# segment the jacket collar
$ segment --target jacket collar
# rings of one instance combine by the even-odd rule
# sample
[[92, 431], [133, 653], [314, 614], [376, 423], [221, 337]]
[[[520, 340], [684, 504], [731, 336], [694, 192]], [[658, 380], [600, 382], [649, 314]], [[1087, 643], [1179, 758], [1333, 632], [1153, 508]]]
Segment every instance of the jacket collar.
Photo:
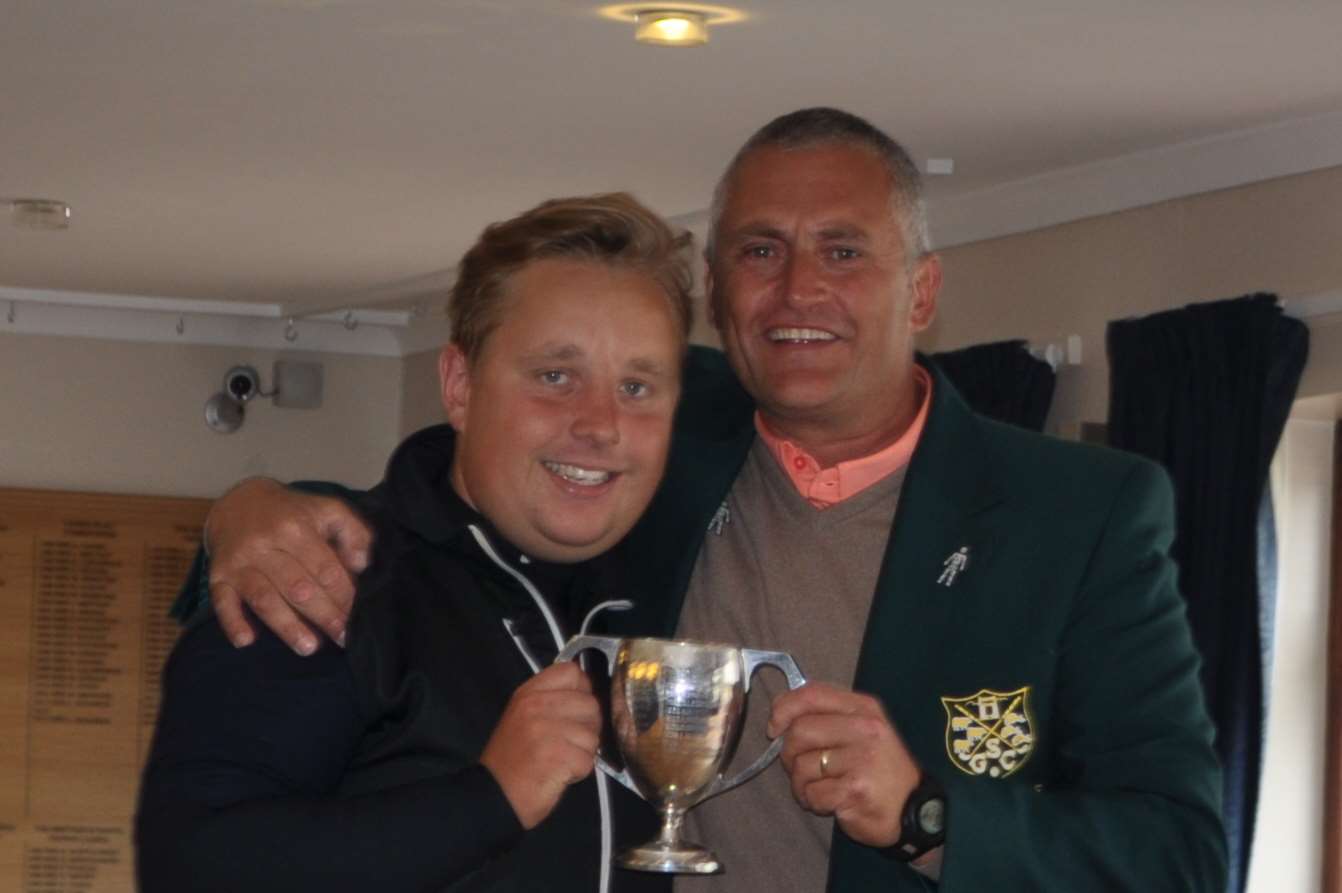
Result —
[[456, 432], [447, 423], [424, 429], [410, 436], [394, 452], [388, 464], [380, 507], [393, 523], [427, 542], [437, 545], [456, 545], [464, 538], [471, 539], [468, 528], [473, 526], [481, 530], [502, 559], [515, 568], [525, 568], [528, 576], [545, 579], [566, 579], [572, 576], [574, 565], [545, 562], [524, 555], [482, 515], [459, 496], [450, 482]]
[[940, 369], [926, 357], [919, 354], [919, 363], [932, 374], [934, 383], [933, 401], [925, 428], [910, 462], [905, 496], [916, 490], [920, 516], [925, 512], [948, 517], [968, 517], [1001, 502], [1002, 494], [994, 472], [994, 459], [984, 440], [982, 429], [983, 420], [973, 412]]

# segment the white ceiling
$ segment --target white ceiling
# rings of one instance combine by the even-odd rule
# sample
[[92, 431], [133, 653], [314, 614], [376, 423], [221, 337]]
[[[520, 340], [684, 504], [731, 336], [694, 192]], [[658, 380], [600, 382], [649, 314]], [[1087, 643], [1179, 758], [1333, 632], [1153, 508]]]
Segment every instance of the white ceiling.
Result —
[[[954, 157], [955, 176], [931, 179], [932, 204], [964, 217], [976, 200], [1136, 159], [1151, 169], [1174, 150], [1238, 140], [1239, 181], [1342, 161], [1342, 120], [1342, 3], [1221, 0], [1035, 0], [939, 2], [749, 0], [746, 21], [716, 29], [707, 48], [676, 50], [635, 45], [631, 27], [599, 16], [595, 4], [557, 0], [0, 0], [0, 196], [52, 196], [74, 206], [73, 228], [61, 234], [0, 226], [0, 287], [282, 304], [288, 312], [371, 304], [434, 289], [482, 225], [555, 195], [629, 189], [663, 213], [688, 219], [701, 212], [720, 167], [749, 132], [776, 114], [811, 104], [835, 104], [865, 115], [906, 143], [916, 157]], [[999, 231], [1028, 225], [1008, 200]], [[1309, 158], [1283, 165], [1278, 156], [1299, 152]]]

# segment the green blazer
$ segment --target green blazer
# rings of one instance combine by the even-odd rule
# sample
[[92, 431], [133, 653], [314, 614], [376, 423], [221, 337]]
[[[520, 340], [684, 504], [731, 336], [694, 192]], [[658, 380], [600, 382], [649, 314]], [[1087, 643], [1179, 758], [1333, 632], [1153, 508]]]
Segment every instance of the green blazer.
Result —
[[[1224, 891], [1227, 857], [1220, 817], [1220, 776], [1198, 678], [1199, 666], [1168, 551], [1174, 531], [1172, 489], [1162, 469], [1136, 456], [1037, 435], [974, 415], [937, 368], [927, 363], [936, 383], [928, 421], [910, 465], [882, 564], [852, 687], [878, 696], [921, 767], [948, 790], [948, 830], [939, 889], [945, 893], [1000, 891]], [[695, 350], [666, 479], [648, 513], [626, 541], [645, 599], [621, 624], [642, 633], [672, 634], [700, 546], [753, 442], [752, 405], [717, 353]], [[855, 843], [835, 828], [829, 891], [931, 890], [931, 883], [877, 849]]]

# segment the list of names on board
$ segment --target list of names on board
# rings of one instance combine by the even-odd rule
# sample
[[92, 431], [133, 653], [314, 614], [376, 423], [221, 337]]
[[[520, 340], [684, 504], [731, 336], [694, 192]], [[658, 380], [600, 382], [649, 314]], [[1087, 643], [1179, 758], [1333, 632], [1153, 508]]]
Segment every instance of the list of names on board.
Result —
[[167, 612], [199, 544], [207, 500], [0, 489], [0, 726], [7, 732], [0, 737], [0, 889], [32, 893], [128, 893], [132, 890], [131, 821], [140, 770], [148, 750], [158, 707], [160, 671], [178, 631]]

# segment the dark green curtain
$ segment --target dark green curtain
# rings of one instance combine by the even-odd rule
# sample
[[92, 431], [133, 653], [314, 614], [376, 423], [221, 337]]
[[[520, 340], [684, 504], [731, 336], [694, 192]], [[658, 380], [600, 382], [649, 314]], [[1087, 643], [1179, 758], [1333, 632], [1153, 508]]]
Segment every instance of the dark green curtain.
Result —
[[982, 344], [930, 355], [929, 359], [938, 365], [974, 411], [994, 419], [1037, 431], [1042, 431], [1050, 406], [1056, 381], [1055, 372], [1049, 364], [1032, 356], [1023, 339]]
[[1308, 329], [1300, 321], [1283, 315], [1275, 295], [1260, 293], [1234, 299], [1194, 305], [1146, 317], [1112, 322], [1107, 337], [1111, 374], [1109, 433], [1111, 445], [1142, 454], [1163, 464], [1173, 477], [1177, 503], [1177, 534], [1174, 549], [1193, 634], [1203, 657], [1202, 680], [1217, 733], [1216, 746], [1224, 767], [1224, 809], [1230, 853], [1230, 892], [1244, 890], [1257, 805], [1264, 730], [1263, 643], [1271, 638], [1263, 623], [1275, 601], [1274, 582], [1260, 587], [1260, 564], [1275, 564], [1275, 544], [1260, 540], [1260, 520], [1270, 464], [1291, 407], [1308, 352]]

